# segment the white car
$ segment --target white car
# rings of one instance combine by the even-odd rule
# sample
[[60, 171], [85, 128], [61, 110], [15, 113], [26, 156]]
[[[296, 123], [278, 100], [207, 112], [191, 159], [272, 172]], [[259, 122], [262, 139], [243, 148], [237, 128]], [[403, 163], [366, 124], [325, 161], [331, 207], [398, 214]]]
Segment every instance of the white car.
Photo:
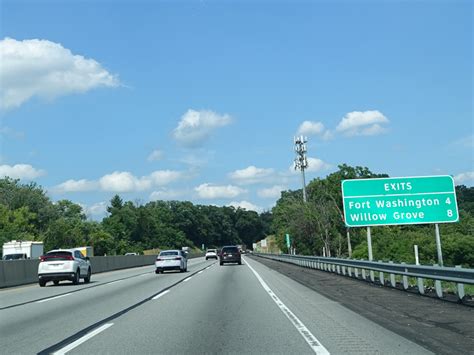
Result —
[[52, 250], [40, 257], [40, 262], [38, 266], [38, 278], [40, 287], [44, 287], [48, 281], [53, 281], [55, 285], [58, 285], [60, 281], [65, 280], [73, 281], [73, 284], [78, 284], [81, 278], [84, 279], [84, 283], [89, 283], [91, 278], [91, 265], [88, 257], [84, 257], [79, 250], [61, 249]]
[[187, 257], [185, 252], [181, 250], [165, 250], [160, 252], [156, 259], [155, 264], [156, 269], [155, 272], [157, 274], [162, 273], [167, 270], [178, 270], [181, 272], [187, 272]]
[[209, 249], [206, 251], [205, 258], [207, 260], [211, 258], [213, 258], [217, 260], [218, 258], [218, 254], [216, 249]]

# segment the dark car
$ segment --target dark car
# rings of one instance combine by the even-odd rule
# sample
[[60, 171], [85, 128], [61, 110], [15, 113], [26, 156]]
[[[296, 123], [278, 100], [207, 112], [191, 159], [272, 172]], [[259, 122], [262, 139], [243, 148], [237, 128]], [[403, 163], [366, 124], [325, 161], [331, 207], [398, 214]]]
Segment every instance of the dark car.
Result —
[[241, 254], [238, 247], [236, 246], [224, 246], [221, 250], [219, 255], [220, 259], [220, 265], [222, 265], [225, 263], [237, 263], [241, 266]]

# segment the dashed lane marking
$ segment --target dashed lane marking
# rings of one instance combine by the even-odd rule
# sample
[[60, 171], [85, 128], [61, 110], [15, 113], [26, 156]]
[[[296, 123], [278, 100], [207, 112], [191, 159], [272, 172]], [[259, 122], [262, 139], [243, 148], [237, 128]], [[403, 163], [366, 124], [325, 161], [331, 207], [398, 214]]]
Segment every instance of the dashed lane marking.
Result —
[[61, 355], [65, 354], [91, 338], [112, 326], [113, 326], [113, 323], [107, 323], [85, 335], [72, 343], [61, 349], [53, 353], [53, 355]]
[[69, 293], [65, 294], [49, 298], [40, 300], [38, 301], [35, 302], [37, 303], [42, 303], [53, 300], [65, 297], [70, 295], [73, 293]]

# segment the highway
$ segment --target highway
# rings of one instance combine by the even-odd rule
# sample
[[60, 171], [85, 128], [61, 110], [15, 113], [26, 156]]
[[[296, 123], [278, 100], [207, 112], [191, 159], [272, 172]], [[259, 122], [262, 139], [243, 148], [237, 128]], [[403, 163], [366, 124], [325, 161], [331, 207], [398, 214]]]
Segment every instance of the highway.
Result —
[[429, 350], [334, 301], [259, 262], [256, 258], [245, 257], [242, 264], [219, 266], [218, 262], [202, 258], [189, 260], [187, 273], [171, 272], [155, 276], [153, 266], [123, 270], [94, 275], [90, 284], [74, 286], [67, 282], [41, 288], [37, 284], [0, 290], [0, 353], [11, 354], [59, 353], [170, 354], [291, 354], [429, 354]]

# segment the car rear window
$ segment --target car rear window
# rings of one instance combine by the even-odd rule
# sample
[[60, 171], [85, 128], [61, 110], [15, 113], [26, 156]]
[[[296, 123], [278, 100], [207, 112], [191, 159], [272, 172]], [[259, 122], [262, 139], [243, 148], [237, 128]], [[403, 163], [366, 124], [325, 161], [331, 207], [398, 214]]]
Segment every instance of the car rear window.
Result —
[[72, 253], [71, 252], [63, 251], [58, 251], [56, 252], [49, 252], [44, 255], [43, 259], [46, 260], [50, 259], [59, 260], [71, 260], [69, 259], [72, 255]]
[[166, 251], [164, 252], [160, 252], [160, 256], [174, 256], [178, 255], [178, 252], [176, 251]]
[[216, 253], [216, 249], [210, 249], [206, 252], [211, 252]]
[[223, 252], [228, 253], [238, 253], [238, 248], [236, 247], [224, 247], [222, 250]]

